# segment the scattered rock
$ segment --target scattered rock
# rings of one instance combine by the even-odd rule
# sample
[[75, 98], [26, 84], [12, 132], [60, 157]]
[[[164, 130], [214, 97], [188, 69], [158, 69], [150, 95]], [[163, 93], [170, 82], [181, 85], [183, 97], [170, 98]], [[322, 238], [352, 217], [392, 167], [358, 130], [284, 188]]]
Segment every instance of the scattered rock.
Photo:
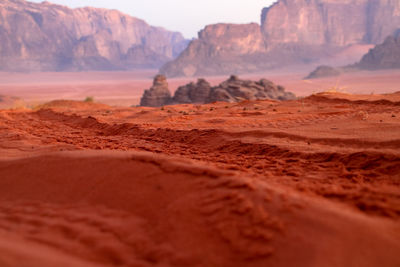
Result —
[[140, 105], [143, 106], [154, 107], [158, 107], [170, 104], [171, 102], [171, 96], [170, 92], [168, 88], [168, 84], [165, 76], [163, 75], [158, 75], [154, 78], [153, 85], [150, 89], [146, 90], [145, 91], [141, 99]]

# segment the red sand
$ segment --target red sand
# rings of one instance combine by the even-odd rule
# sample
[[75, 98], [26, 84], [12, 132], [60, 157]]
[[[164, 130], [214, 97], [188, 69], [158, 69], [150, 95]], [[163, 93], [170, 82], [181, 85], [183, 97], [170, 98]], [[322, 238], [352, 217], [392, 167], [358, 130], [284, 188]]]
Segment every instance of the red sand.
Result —
[[0, 110], [0, 266], [295, 266], [400, 266], [400, 93], [383, 95], [352, 95], [336, 93], [325, 93], [294, 101], [249, 101], [233, 104], [183, 105], [160, 108], [132, 108], [110, 107], [102, 104], [67, 101], [52, 102], [37, 110]]
[[[0, 108], [33, 107], [52, 100], [57, 99], [82, 100], [89, 96], [94, 97], [96, 101], [110, 105], [123, 106], [138, 105], [144, 90], [149, 88], [152, 83], [152, 79], [158, 70], [139, 70], [130, 72], [88, 72], [66, 73], [0, 73], [0, 95], [13, 96], [22, 99], [14, 103], [0, 103]], [[328, 78], [306, 81], [302, 79], [311, 71], [313, 67], [299, 67], [293, 70], [280, 70], [268, 71], [263, 73], [240, 76], [241, 78], [256, 79], [267, 78], [285, 87], [299, 96], [307, 96], [313, 93], [328, 91], [334, 89], [344, 92], [356, 94], [379, 94], [400, 91], [400, 70], [373, 71], [375, 72], [364, 71], [346, 74], [339, 77]], [[180, 86], [196, 80], [196, 78], [175, 78], [168, 80], [171, 92]], [[212, 85], [216, 85], [228, 78], [227, 76], [218, 76], [214, 77], [205, 77]]]

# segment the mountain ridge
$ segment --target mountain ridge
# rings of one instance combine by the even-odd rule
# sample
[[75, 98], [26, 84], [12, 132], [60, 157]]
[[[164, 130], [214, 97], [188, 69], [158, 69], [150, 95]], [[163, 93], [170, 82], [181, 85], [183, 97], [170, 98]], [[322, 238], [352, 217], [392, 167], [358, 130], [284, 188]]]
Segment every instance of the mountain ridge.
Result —
[[48, 2], [36, 3], [20, 0], [1, 0], [0, 5], [0, 40], [3, 45], [0, 48], [0, 57], [3, 63], [0, 65], [0, 69], [4, 71], [37, 71], [122, 70], [136, 68], [155, 68], [176, 57], [186, 46], [188, 42], [180, 33], [168, 31], [163, 28], [151, 26], [143, 20], [133, 17], [116, 10], [88, 7], [71, 9], [65, 6], [53, 4]]
[[[388, 36], [400, 28], [400, 1], [394, 0], [279, 0], [269, 7], [262, 10], [260, 24], [244, 24], [232, 26], [234, 24], [221, 24], [209, 25], [200, 31], [198, 39], [191, 42], [184, 52], [175, 60], [166, 64], [160, 69], [160, 73], [170, 77], [179, 76], [199, 76], [212, 74], [217, 75], [249, 73], [296, 64], [308, 64], [334, 55], [353, 45], [374, 45], [380, 43]], [[213, 29], [216, 33], [225, 35], [218, 44], [205, 37], [204, 32]], [[253, 40], [253, 48], [249, 44], [237, 42], [235, 37], [242, 32], [249, 34], [245, 38]], [[351, 63], [359, 59], [355, 58], [345, 64]], [[235, 50], [231, 49], [233, 40]], [[212, 36], [213, 32], [209, 32], [207, 36]], [[228, 29], [237, 28], [236, 32]], [[259, 25], [257, 30], [254, 25]], [[222, 56], [221, 51], [226, 51]]]

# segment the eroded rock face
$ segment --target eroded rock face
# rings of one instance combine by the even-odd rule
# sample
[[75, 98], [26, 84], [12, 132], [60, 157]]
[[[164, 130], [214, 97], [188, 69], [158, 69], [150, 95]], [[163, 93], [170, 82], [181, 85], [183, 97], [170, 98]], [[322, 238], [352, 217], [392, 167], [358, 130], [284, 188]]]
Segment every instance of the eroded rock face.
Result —
[[228, 102], [239, 102], [245, 100], [263, 100], [267, 99], [284, 100], [292, 100], [296, 98], [294, 94], [290, 92], [286, 92], [282, 86], [277, 85], [270, 81], [265, 79], [261, 79], [260, 81], [241, 80], [236, 76], [231, 76], [228, 80], [223, 82], [219, 86], [212, 88], [210, 95], [207, 102], [215, 102], [219, 101]]
[[362, 58], [360, 62], [355, 65], [357, 67], [363, 69], [368, 69], [372, 70], [381, 69], [389, 69], [400, 68], [400, 33], [396, 36], [391, 36], [387, 38], [383, 44], [378, 45], [372, 49]]
[[211, 85], [204, 79], [198, 79], [197, 83], [192, 83], [179, 87], [176, 91], [173, 98], [173, 103], [181, 104], [190, 103], [206, 103], [210, 93], [211, 89]]
[[128, 69], [143, 67], [158, 67], [177, 56], [186, 47], [187, 42], [180, 33], [172, 32], [148, 25], [145, 21], [129, 16], [115, 10], [111, 10], [92, 8], [84, 8], [70, 9], [66, 7], [45, 2], [39, 4], [20, 0], [1, 0], [0, 5], [0, 70], [7, 71], [26, 71], [103, 70]]
[[168, 88], [168, 84], [164, 75], [156, 75], [153, 86], [149, 89], [145, 91], [141, 101], [141, 106], [158, 107], [170, 104], [203, 104], [215, 102], [239, 102], [245, 100], [263, 100], [267, 99], [280, 100], [292, 100], [297, 98], [292, 92], [286, 92], [284, 88], [266, 79], [261, 79], [260, 81], [242, 80], [233, 74], [228, 80], [213, 88], [205, 79], [200, 79], [195, 83], [190, 83], [180, 87], [176, 90], [173, 98], [171, 98]]
[[232, 75], [229, 79], [223, 82], [219, 85], [215, 87], [211, 87], [209, 83], [203, 79], [199, 79], [196, 84], [194, 83], [179, 87], [173, 98], [173, 104], [184, 104], [193, 103], [202, 104], [216, 102], [239, 102], [245, 100], [262, 100], [266, 99], [285, 100], [291, 100], [296, 98], [294, 94], [289, 92], [285, 92], [285, 89], [281, 86], [275, 84], [269, 80], [263, 79], [259, 81], [243, 80], [239, 79], [238, 76]]
[[204, 30], [199, 33], [199, 38], [191, 42], [187, 49], [175, 60], [166, 64], [161, 68], [160, 72], [169, 76], [187, 76], [210, 75], [233, 73], [248, 73], [287, 65], [308, 63], [325, 58], [331, 57], [351, 45], [370, 44], [377, 44], [382, 42], [386, 36], [393, 34], [400, 26], [400, 1], [396, 0], [280, 0], [268, 8], [263, 9], [261, 19], [261, 25], [253, 24], [238, 25], [228, 24], [219, 24], [207, 26]]
[[171, 94], [169, 90], [167, 80], [165, 76], [163, 75], [158, 75], [154, 78], [153, 82], [153, 86], [149, 89], [145, 91], [141, 99], [140, 104], [141, 106], [154, 107], [158, 107], [170, 104], [171, 102]]
[[342, 46], [354, 44], [365, 43], [377, 44], [382, 42], [387, 36], [392, 34], [396, 29], [400, 27], [400, 1], [394, 0], [282, 0], [268, 8], [264, 8], [262, 12], [261, 27], [267, 41], [271, 45], [286, 43], [297, 43]]
[[[245, 72], [257, 69], [257, 63], [268, 62], [262, 58], [266, 51], [266, 47], [264, 41], [259, 25], [255, 23], [241, 25], [237, 24], [221, 24], [209, 25], [199, 32], [199, 38], [192, 41], [189, 45], [176, 60], [168, 63], [161, 68], [159, 72], [169, 76], [184, 76], [215, 75], [220, 73]], [[248, 57], [242, 58], [243, 55], [253, 55], [253, 57]]]

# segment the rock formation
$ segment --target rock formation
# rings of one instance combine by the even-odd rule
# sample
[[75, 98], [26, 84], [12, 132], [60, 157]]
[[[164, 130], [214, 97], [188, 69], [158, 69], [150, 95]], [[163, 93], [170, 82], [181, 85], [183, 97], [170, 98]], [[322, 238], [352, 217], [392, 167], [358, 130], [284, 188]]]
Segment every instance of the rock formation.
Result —
[[141, 101], [141, 106], [157, 107], [172, 104], [203, 104], [221, 101], [222, 102], [239, 102], [245, 100], [263, 100], [267, 99], [284, 100], [292, 100], [297, 97], [291, 92], [286, 92], [283, 87], [275, 84], [269, 80], [263, 79], [257, 82], [249, 80], [240, 80], [237, 76], [233, 75], [227, 80], [215, 87], [211, 87], [209, 83], [204, 79], [200, 79], [195, 83], [190, 83], [177, 89], [173, 98], [171, 98], [165, 76], [159, 75], [155, 77], [153, 87], [145, 91]]
[[186, 47], [187, 42], [180, 33], [171, 32], [161, 28], [149, 26], [145, 21], [129, 16], [115, 10], [110, 10], [94, 8], [84, 8], [70, 9], [66, 7], [45, 2], [39, 3], [33, 3], [22, 0], [1, 0], [0, 5], [0, 71], [46, 71], [107, 70], [128, 69], [146, 67], [158, 67], [177, 56]]
[[344, 46], [361, 43], [377, 44], [382, 42], [387, 36], [393, 34], [400, 26], [400, 1], [396, 0], [280, 0], [268, 8], [263, 8], [261, 19], [261, 27], [269, 46], [273, 46], [285, 43], [294, 43], [318, 45]]
[[328, 57], [336, 54], [352, 45], [369, 44], [377, 44], [382, 42], [386, 36], [393, 34], [400, 26], [400, 1], [396, 0], [279, 0], [270, 7], [262, 10], [261, 25], [255, 24], [238, 25], [228, 24], [209, 25], [199, 33], [199, 38], [191, 42], [185, 51], [175, 60], [166, 64], [160, 69], [160, 73], [170, 76], [198, 76], [203, 75], [252, 72], [291, 64], [308, 63]]
[[165, 76], [161, 75], [158, 75], [154, 78], [153, 85], [150, 89], [144, 91], [144, 93], [141, 99], [140, 104], [141, 106], [154, 107], [158, 107], [170, 104], [171, 100], [171, 96], [170, 92], [168, 88], [168, 84]]
[[241, 80], [236, 76], [232, 75], [227, 81], [225, 81], [218, 86], [212, 88], [207, 102], [215, 102], [219, 101], [228, 102], [239, 102], [245, 100], [263, 100], [267, 99], [284, 100], [292, 100], [296, 98], [294, 94], [290, 92], [286, 92], [282, 86], [276, 85], [272, 82], [265, 79], [261, 79], [260, 81], [256, 82], [249, 80]]
[[[187, 76], [214, 75], [220, 73], [237, 73], [257, 70], [259, 64], [268, 64], [268, 60], [266, 60], [264, 56], [266, 52], [264, 41], [258, 24], [253, 23], [244, 25], [230, 24], [218, 24], [205, 27], [205, 29], [199, 32], [199, 38], [191, 42], [186, 50], [174, 61], [168, 63], [161, 68], [160, 73], [170, 76]], [[251, 55], [244, 58], [243, 55]]]
[[190, 83], [184, 86], [179, 87], [176, 91], [173, 98], [173, 103], [181, 104], [190, 103], [206, 103], [209, 97], [211, 89], [211, 86], [206, 80], [202, 79], [198, 79], [197, 83]]
[[305, 79], [313, 79], [327, 77], [338, 76], [343, 72], [341, 68], [336, 68], [329, 66], [319, 66], [306, 77]]
[[396, 36], [391, 36], [387, 38], [383, 44], [378, 45], [372, 49], [362, 58], [360, 62], [354, 66], [361, 69], [367, 69], [371, 70], [380, 69], [389, 69], [400, 68], [400, 33]]

